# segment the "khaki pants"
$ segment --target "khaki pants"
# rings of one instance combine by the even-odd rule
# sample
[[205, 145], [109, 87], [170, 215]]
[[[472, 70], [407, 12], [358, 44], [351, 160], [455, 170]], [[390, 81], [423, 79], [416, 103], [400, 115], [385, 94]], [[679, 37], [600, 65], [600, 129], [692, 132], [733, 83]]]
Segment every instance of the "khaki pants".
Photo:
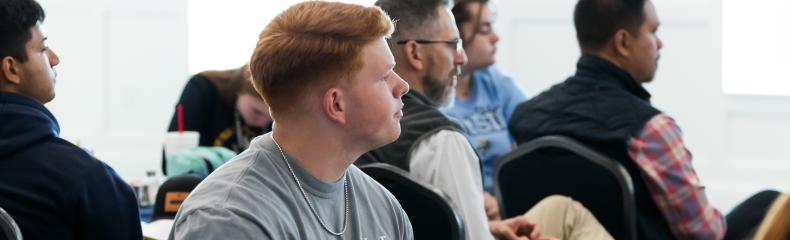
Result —
[[578, 202], [574, 201], [570, 198], [557, 195], [553, 195], [544, 199], [529, 210], [525, 215], [532, 220], [539, 224], [543, 235], [554, 237], [564, 240], [589, 239], [591, 240], [602, 239], [614, 239], [591, 213], [583, 206]]

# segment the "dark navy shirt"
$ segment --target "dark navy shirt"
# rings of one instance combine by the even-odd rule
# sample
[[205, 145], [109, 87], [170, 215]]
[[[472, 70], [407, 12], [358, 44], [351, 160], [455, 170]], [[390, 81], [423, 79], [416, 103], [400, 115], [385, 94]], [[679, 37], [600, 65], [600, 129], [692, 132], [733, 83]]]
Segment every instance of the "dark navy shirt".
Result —
[[56, 119], [42, 104], [24, 95], [0, 92], [0, 206], [9, 213], [19, 226], [25, 240], [46, 239], [142, 239], [142, 234], [136, 198], [131, 187], [120, 178], [111, 167], [98, 160], [82, 149], [58, 137], [60, 130]]

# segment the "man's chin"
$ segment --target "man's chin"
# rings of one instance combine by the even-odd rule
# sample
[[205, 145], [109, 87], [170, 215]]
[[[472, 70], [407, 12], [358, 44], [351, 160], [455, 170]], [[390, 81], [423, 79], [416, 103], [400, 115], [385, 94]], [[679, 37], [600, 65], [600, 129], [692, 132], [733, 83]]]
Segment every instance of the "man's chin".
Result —
[[440, 108], [448, 108], [453, 106], [454, 105], [455, 95], [455, 88], [451, 88], [449, 92], [444, 96], [444, 98], [439, 101], [438, 102]]
[[654, 80], [655, 77], [653, 76], [649, 76], [651, 77], [647, 77], [643, 79], [640, 79], [638, 80], [641, 84], [650, 83]]
[[372, 149], [376, 149], [392, 143], [399, 139], [401, 131], [400, 125], [398, 124], [397, 128], [394, 133], [384, 140], [379, 143], [375, 144], [374, 148]]
[[55, 97], [55, 93], [53, 92], [52, 94], [48, 96], [43, 99], [40, 99], [41, 103], [44, 104], [51, 102]]
[[442, 108], [449, 108], [453, 106], [454, 104], [454, 100], [455, 99], [452, 98], [448, 99], [439, 103], [439, 107]]

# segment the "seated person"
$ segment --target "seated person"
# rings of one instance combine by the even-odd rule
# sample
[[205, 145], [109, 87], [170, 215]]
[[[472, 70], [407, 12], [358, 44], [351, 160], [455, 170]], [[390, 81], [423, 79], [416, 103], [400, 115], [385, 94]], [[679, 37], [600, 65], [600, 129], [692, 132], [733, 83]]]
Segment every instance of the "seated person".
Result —
[[[451, 107], [441, 110], [447, 115], [460, 121], [467, 131], [467, 137], [479, 155], [482, 163], [483, 173], [483, 182], [485, 205], [497, 203], [492, 195], [494, 187], [492, 175], [498, 159], [513, 150], [515, 145], [507, 128], [507, 123], [516, 106], [527, 99], [526, 95], [515, 83], [512, 78], [506, 75], [493, 65], [495, 61], [496, 44], [499, 40], [499, 36], [493, 28], [494, 14], [489, 5], [489, 0], [458, 0], [452, 9], [457, 27], [462, 36], [464, 50], [469, 60], [461, 69], [456, 88], [456, 95], [454, 103]], [[490, 217], [499, 214], [495, 212], [486, 212]]]
[[657, 67], [659, 52], [663, 44], [656, 34], [659, 22], [653, 3], [649, 0], [632, 1], [618, 0], [579, 0], [575, 8], [574, 19], [578, 41], [582, 52], [575, 75], [517, 107], [509, 123], [509, 128], [518, 145], [546, 135], [563, 135], [573, 138], [618, 161], [628, 170], [634, 182], [636, 197], [638, 234], [640, 239], [653, 238], [665, 234], [663, 238], [692, 239], [722, 239], [726, 229], [724, 217], [708, 200], [704, 188], [691, 163], [691, 155], [685, 147], [680, 129], [672, 118], [651, 105], [650, 96], [642, 84], [653, 80]]
[[[256, 92], [249, 78], [249, 71], [246, 65], [237, 69], [218, 71], [205, 71], [197, 74], [190, 79], [183, 91], [179, 101], [183, 108], [183, 130], [200, 132], [199, 146], [221, 146], [238, 153], [247, 148], [251, 139], [271, 130], [271, 118], [268, 112], [268, 107]], [[171, 120], [168, 131], [178, 131], [178, 113], [176, 110]]]
[[372, 162], [382, 162], [391, 164], [406, 170], [416, 179], [446, 193], [464, 220], [467, 239], [483, 239], [528, 237], [532, 239], [544, 238], [537, 229], [543, 229], [546, 235], [566, 239], [611, 239], [608, 233], [586, 209], [564, 197], [547, 198], [545, 203], [539, 204], [526, 215], [508, 219], [488, 221], [484, 208], [482, 180], [479, 159], [463, 134], [462, 127], [450, 120], [438, 110], [439, 106], [447, 106], [454, 97], [452, 93], [458, 68], [467, 61], [447, 0], [380, 0], [375, 3], [391, 15], [398, 23], [389, 44], [395, 58], [395, 72], [410, 84], [412, 90], [404, 96], [403, 118], [401, 122], [402, 134], [395, 142], [365, 154], [357, 161], [359, 165]]
[[60, 60], [53, 50], [46, 44], [47, 37], [42, 27], [46, 13], [35, 0], [2, 0], [0, 4], [0, 79], [0, 207], [9, 213], [18, 225], [25, 239], [141, 239], [142, 235], [137, 202], [134, 192], [110, 167], [84, 150], [59, 137], [60, 128], [56, 119], [44, 105], [55, 97], [54, 88], [56, 74], [53, 67], [59, 64]]
[[310, 1], [292, 6], [273, 19], [263, 30], [250, 62], [254, 84], [270, 107], [274, 125], [273, 132], [254, 139], [248, 149], [207, 177], [190, 195], [180, 208], [170, 235], [171, 239], [413, 239], [412, 225], [397, 200], [382, 186], [351, 164], [363, 153], [396, 140], [400, 133], [401, 98], [408, 90], [408, 85], [393, 72], [394, 61], [384, 39], [392, 33], [393, 23], [380, 8], [333, 2]]

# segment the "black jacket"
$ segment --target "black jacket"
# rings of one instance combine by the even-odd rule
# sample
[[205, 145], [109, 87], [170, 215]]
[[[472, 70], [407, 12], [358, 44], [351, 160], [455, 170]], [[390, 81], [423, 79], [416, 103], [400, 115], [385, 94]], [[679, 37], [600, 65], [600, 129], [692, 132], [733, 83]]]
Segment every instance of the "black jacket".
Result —
[[98, 160], [82, 149], [58, 137], [60, 129], [58, 123], [52, 114], [41, 104], [29, 97], [17, 94], [0, 92], [0, 206], [7, 211], [18, 224], [25, 240], [46, 239], [142, 239], [138, 207], [134, 191], [109, 166]]
[[362, 165], [375, 162], [381, 162], [391, 164], [409, 172], [410, 161], [409, 157], [418, 143], [423, 140], [442, 130], [450, 130], [464, 133], [463, 128], [458, 124], [439, 111], [436, 103], [430, 99], [414, 91], [410, 91], [401, 98], [404, 104], [403, 111], [404, 115], [400, 122], [401, 128], [401, 136], [394, 142], [369, 152], [360, 157], [355, 163], [357, 165]]
[[514, 112], [509, 123], [509, 129], [518, 145], [546, 135], [562, 135], [570, 137], [619, 162], [627, 169], [633, 180], [637, 207], [637, 223], [639, 239], [667, 239], [672, 237], [666, 221], [656, 205], [647, 189], [640, 167], [633, 161], [628, 153], [627, 144], [631, 137], [639, 133], [651, 118], [661, 113], [650, 104], [650, 95], [628, 72], [605, 60], [594, 56], [584, 55], [578, 61], [576, 74], [562, 83], [556, 85], [532, 99], [519, 105]]

